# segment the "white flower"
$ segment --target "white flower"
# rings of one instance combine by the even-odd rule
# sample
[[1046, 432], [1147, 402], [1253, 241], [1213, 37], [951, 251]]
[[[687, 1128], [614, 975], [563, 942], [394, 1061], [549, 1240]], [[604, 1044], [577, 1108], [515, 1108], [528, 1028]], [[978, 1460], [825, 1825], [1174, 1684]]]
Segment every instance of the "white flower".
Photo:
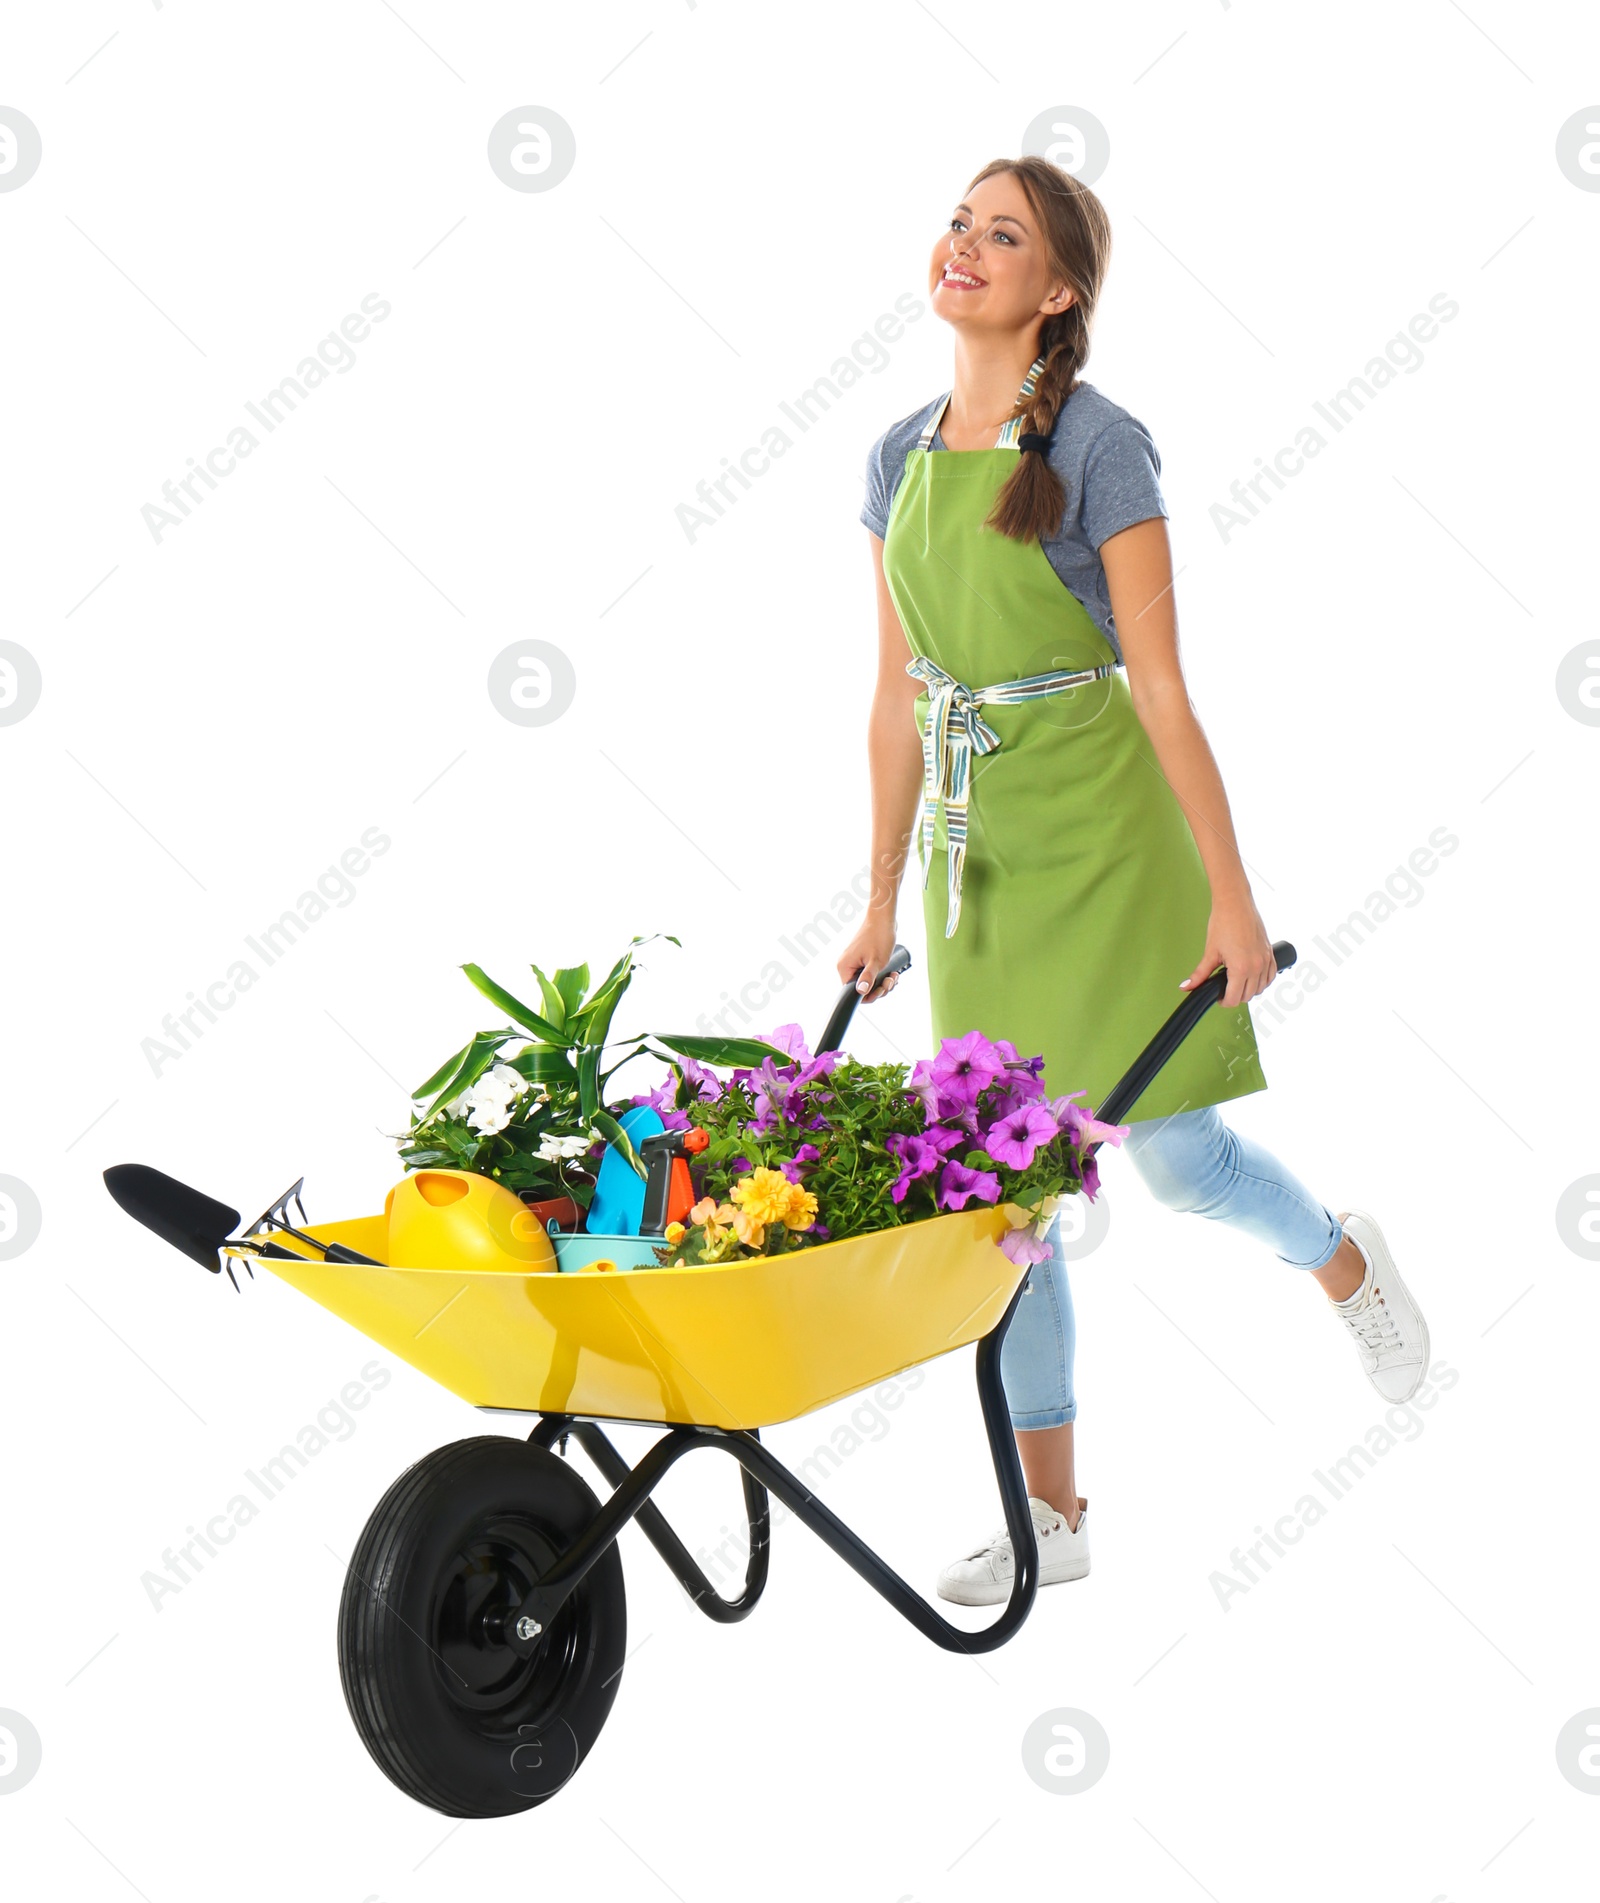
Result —
[[484, 1135], [496, 1134], [510, 1122], [512, 1101], [528, 1089], [526, 1081], [515, 1069], [498, 1063], [456, 1102], [453, 1113], [464, 1116], [473, 1129]]
[[461, 1115], [471, 1128], [487, 1134], [485, 1124], [492, 1124], [494, 1129], [502, 1128], [509, 1119], [509, 1104], [502, 1100], [488, 1096], [480, 1096], [472, 1090], [462, 1100]]
[[553, 1162], [575, 1159], [585, 1154], [591, 1146], [593, 1139], [586, 1134], [564, 1135], [548, 1133], [542, 1138], [535, 1155], [541, 1160]]

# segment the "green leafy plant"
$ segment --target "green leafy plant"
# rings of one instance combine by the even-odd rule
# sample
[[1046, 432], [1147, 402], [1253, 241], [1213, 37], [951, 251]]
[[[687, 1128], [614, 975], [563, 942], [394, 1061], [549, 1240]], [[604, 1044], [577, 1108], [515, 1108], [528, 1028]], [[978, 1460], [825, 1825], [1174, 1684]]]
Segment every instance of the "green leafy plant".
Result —
[[627, 1064], [645, 1054], [670, 1064], [674, 1055], [705, 1063], [748, 1066], [785, 1053], [758, 1039], [645, 1032], [612, 1040], [612, 1023], [636, 973], [635, 950], [658, 936], [678, 946], [672, 935], [634, 936], [624, 953], [596, 985], [587, 964], [546, 972], [536, 963], [530, 967], [539, 987], [540, 1007], [529, 1006], [472, 963], [461, 966], [476, 989], [512, 1021], [502, 1028], [479, 1032], [414, 1090], [410, 1129], [396, 1140], [406, 1169], [454, 1168], [488, 1175], [531, 1200], [567, 1196], [586, 1210], [605, 1143], [613, 1143], [641, 1176], [645, 1169], [619, 1119], [628, 1103], [606, 1101], [612, 1078]]

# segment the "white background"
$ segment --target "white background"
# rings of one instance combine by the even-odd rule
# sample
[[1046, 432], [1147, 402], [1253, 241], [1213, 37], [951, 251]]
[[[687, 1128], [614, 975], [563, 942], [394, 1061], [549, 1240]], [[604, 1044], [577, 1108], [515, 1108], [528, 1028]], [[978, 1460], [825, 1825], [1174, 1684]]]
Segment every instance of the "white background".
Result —
[[[1560, 660], [1594, 638], [1592, 352], [1599, 201], [1557, 168], [1557, 129], [1600, 96], [1600, 33], [1574, 10], [1504, 5], [850, 5], [218, 5], [106, 3], [14, 18], [0, 91], [42, 134], [38, 175], [4, 195], [6, 637], [40, 664], [40, 704], [0, 734], [7, 905], [0, 1166], [40, 1199], [40, 1239], [0, 1266], [5, 1441], [0, 1703], [38, 1728], [42, 1768], [0, 1802], [7, 1889], [25, 1895], [426, 1900], [502, 1891], [628, 1899], [841, 1896], [876, 1903], [1041, 1891], [1188, 1899], [1588, 1896], [1599, 1807], [1560, 1774], [1557, 1731], [1600, 1699], [1591, 1472], [1598, 1267], [1557, 1233], [1557, 1199], [1600, 1166], [1592, 1102], [1596, 731], [1557, 696]], [[634, 932], [663, 932], [632, 995], [638, 1023], [680, 1029], [780, 959], [793, 980], [755, 1019], [820, 1027], [836, 987], [831, 958], [782, 951], [866, 860], [864, 727], [876, 636], [861, 475], [874, 437], [949, 385], [950, 338], [925, 308], [928, 251], [973, 174], [1052, 108], [1103, 123], [1115, 251], [1087, 377], [1148, 424], [1161, 453], [1190, 690], [1221, 764], [1260, 909], [1327, 982], [1254, 1007], [1270, 1088], [1228, 1108], [1329, 1203], [1377, 1215], [1457, 1384], [1269, 1574], [1223, 1609], [1210, 1578], [1384, 1415], [1317, 1290], [1249, 1241], [1159, 1208], [1108, 1151], [1109, 1239], [1077, 1269], [1080, 1489], [1092, 1502], [1093, 1573], [1045, 1593], [1016, 1641], [979, 1663], [936, 1652], [801, 1528], [779, 1528], [767, 1601], [738, 1628], [699, 1619], [634, 1528], [623, 1537], [633, 1652], [607, 1730], [568, 1789], [520, 1818], [453, 1826], [388, 1785], [346, 1718], [333, 1654], [340, 1562], [392, 1477], [429, 1450], [492, 1424], [406, 1366], [279, 1500], [157, 1612], [140, 1580], [377, 1354], [366, 1338], [269, 1277], [236, 1298], [116, 1211], [100, 1170], [141, 1159], [252, 1212], [303, 1170], [313, 1218], [378, 1208], [412, 1085], [486, 1018], [457, 966], [610, 961]], [[919, 1586], [1000, 1520], [965, 1350], [877, 1422], [827, 1486], [827, 1500]], [[374, 291], [392, 308], [336, 374], [159, 543], [141, 513]], [[141, 1046], [372, 826], [393, 846], [205, 1036], [156, 1072]], [[1210, 513], [1444, 292], [1460, 313], [1249, 525], [1224, 538]], [[923, 313], [715, 525], [689, 539], [675, 514], [911, 292]], [[1047, 1793], [1024, 1770], [1023, 1731], [1058, 1706], [1091, 1712], [1112, 1741], [1108, 1773], [1080, 1795]], [[511, 725], [486, 692], [493, 658], [531, 635], [571, 657], [577, 698], [553, 725]], [[528, 104], [574, 128], [577, 163], [549, 192], [508, 190], [486, 162], [489, 127]], [[711, 1459], [675, 1470], [660, 1496], [695, 1547], [735, 1521], [733, 1470]], [[915, 976], [853, 1036], [863, 1055], [924, 1053], [927, 997]], [[1401, 903], [1341, 965], [1314, 948], [1393, 878]], [[849, 1403], [767, 1436], [794, 1465], [852, 1415]], [[1394, 875], [1439, 826], [1460, 842], [1425, 880]]]

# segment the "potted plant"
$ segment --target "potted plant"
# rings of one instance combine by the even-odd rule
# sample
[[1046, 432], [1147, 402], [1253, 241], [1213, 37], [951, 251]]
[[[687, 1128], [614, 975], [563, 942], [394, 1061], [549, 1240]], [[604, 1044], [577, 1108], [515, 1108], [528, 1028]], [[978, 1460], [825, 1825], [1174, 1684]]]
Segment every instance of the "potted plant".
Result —
[[701, 1064], [752, 1065], [786, 1055], [762, 1040], [643, 1033], [611, 1040], [612, 1020], [635, 975], [635, 950], [651, 939], [637, 936], [597, 985], [587, 964], [547, 972], [532, 964], [542, 1003], [536, 1011], [470, 963], [462, 967], [475, 988], [512, 1021], [502, 1028], [479, 1032], [414, 1091], [409, 1130], [395, 1138], [405, 1169], [464, 1169], [492, 1177], [521, 1196], [543, 1223], [576, 1228], [589, 1206], [603, 1149], [610, 1142], [642, 1176], [644, 1167], [619, 1119], [631, 1103], [606, 1101], [610, 1081], [625, 1065], [646, 1053], [668, 1063], [680, 1057], [697, 1077]]

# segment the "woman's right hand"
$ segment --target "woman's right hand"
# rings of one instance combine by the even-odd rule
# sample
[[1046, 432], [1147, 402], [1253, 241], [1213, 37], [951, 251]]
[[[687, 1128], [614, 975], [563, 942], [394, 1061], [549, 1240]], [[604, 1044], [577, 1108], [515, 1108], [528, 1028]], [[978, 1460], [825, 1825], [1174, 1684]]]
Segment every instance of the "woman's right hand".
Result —
[[858, 995], [867, 1003], [875, 1002], [889, 993], [898, 981], [897, 974], [891, 974], [878, 984], [877, 975], [890, 956], [896, 943], [894, 921], [881, 922], [869, 916], [840, 955], [837, 962], [838, 977], [845, 983], [855, 982]]

